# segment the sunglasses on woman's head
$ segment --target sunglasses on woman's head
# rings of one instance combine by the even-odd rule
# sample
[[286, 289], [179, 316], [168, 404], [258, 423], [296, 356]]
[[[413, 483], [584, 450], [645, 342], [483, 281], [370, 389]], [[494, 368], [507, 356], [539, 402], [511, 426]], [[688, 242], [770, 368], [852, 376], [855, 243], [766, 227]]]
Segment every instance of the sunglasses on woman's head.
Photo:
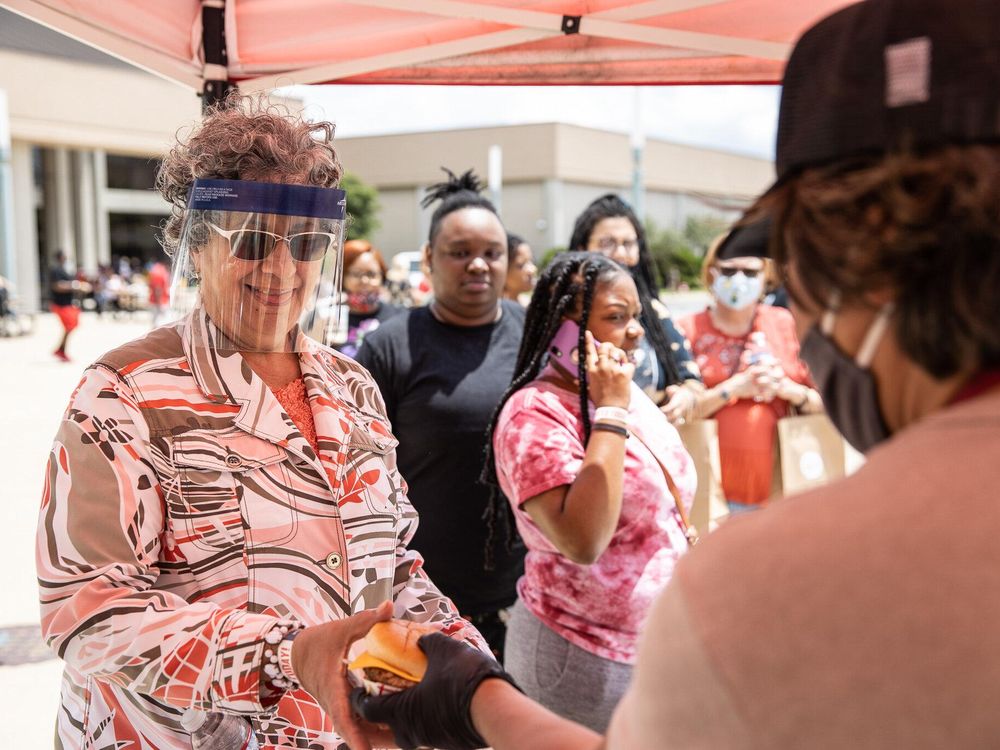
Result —
[[763, 269], [755, 269], [724, 267], [719, 267], [718, 270], [721, 275], [728, 277], [733, 277], [738, 273], [742, 273], [749, 278], [756, 278], [759, 274], [763, 273]]
[[229, 242], [231, 254], [237, 259], [247, 261], [262, 261], [271, 254], [279, 241], [285, 242], [293, 259], [297, 262], [312, 262], [321, 260], [336, 242], [337, 234], [333, 233], [312, 231], [296, 233], [284, 236], [256, 229], [243, 229], [225, 230], [209, 221], [205, 223]]

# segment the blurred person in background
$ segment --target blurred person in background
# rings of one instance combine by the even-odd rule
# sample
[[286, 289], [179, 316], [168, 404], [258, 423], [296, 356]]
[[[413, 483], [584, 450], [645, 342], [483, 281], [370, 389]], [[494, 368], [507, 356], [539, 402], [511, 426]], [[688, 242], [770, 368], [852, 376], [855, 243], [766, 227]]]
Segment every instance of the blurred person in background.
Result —
[[36, 548], [43, 637], [65, 663], [55, 745], [62, 748], [121, 747], [192, 748], [187, 719], [209, 712], [256, 735], [262, 747], [368, 747], [369, 740], [383, 748], [388, 738], [355, 722], [347, 704], [348, 686], [342, 665], [348, 646], [376, 621], [394, 617], [431, 624], [485, 649], [485, 643], [427, 577], [419, 554], [407, 548], [418, 521], [396, 466], [395, 446], [376, 387], [363, 367], [303, 335], [299, 322], [338, 272], [346, 199], [337, 186], [341, 173], [329, 122], [307, 122], [260, 99], [234, 96], [210, 112], [162, 161], [156, 185], [173, 209], [162, 230], [164, 248], [175, 260], [174, 302], [191, 305], [184, 317], [104, 355], [86, 370], [63, 418], [48, 463]]
[[978, 750], [996, 745], [1000, 723], [993, 696], [1000, 674], [1000, 605], [995, 594], [1000, 566], [997, 446], [1000, 442], [1000, 27], [1000, 6], [992, 0], [867, 0], [842, 9], [805, 32], [793, 49], [784, 74], [776, 151], [777, 182], [759, 199], [749, 218], [768, 215], [774, 223], [766, 248], [784, 274], [803, 351], [835, 426], [868, 460], [858, 472], [767, 509], [731, 520], [684, 558], [646, 623], [633, 681], [604, 739], [545, 711], [483, 670], [484, 658], [433, 636], [423, 640], [433, 654], [420, 686], [391, 698], [362, 698], [358, 703], [369, 720], [390, 722], [404, 748], [421, 743], [448, 750], [489, 745], [496, 750], [670, 750], [674, 748], [813, 748]]
[[[822, 401], [799, 354], [799, 343], [791, 313], [784, 308], [768, 305], [762, 301], [768, 280], [774, 277], [771, 260], [758, 257], [767, 243], [770, 227], [766, 222], [736, 229], [712, 242], [703, 260], [702, 282], [712, 295], [712, 304], [705, 311], [679, 320], [679, 326], [689, 340], [706, 388], [699, 396], [695, 412], [698, 417], [717, 420], [723, 491], [732, 511], [760, 508], [772, 494], [772, 480], [777, 448], [777, 420], [794, 413], [807, 414], [823, 411]], [[724, 260], [718, 256], [724, 250], [728, 258]]]
[[343, 284], [348, 306], [348, 324], [347, 339], [345, 343], [335, 347], [347, 356], [354, 357], [366, 334], [375, 330], [381, 323], [402, 312], [403, 308], [386, 301], [387, 293], [384, 285], [387, 268], [385, 261], [379, 250], [373, 247], [369, 241], [360, 239], [347, 241], [344, 246], [344, 261]]
[[55, 262], [49, 270], [50, 308], [60, 321], [63, 332], [56, 349], [53, 353], [56, 358], [64, 362], [70, 362], [66, 349], [70, 335], [79, 325], [80, 310], [77, 304], [76, 293], [89, 291], [89, 286], [86, 282], [78, 281], [66, 270], [67, 256], [62, 250], [57, 250], [54, 257]]
[[539, 270], [535, 264], [531, 247], [523, 238], [516, 234], [508, 233], [508, 270], [503, 293], [503, 298], [525, 304], [536, 284]]
[[12, 290], [13, 286], [9, 280], [0, 275], [0, 318], [5, 318], [13, 314], [12, 305]]
[[[423, 553], [428, 573], [484, 635], [497, 655], [503, 654], [506, 611], [516, 600], [516, 582], [523, 572], [524, 547], [519, 540], [490, 539], [484, 517], [491, 491], [478, 481], [484, 465], [485, 434], [498, 402], [511, 382], [524, 324], [524, 307], [501, 297], [507, 273], [507, 233], [491, 202], [480, 194], [482, 182], [470, 171], [428, 189], [424, 206], [436, 205], [424, 251], [424, 265], [428, 268], [434, 296], [427, 306], [414, 308], [388, 321], [366, 337], [355, 359], [370, 371], [381, 392], [394, 433], [399, 440], [398, 465], [422, 522], [412, 544]], [[484, 555], [494, 563], [484, 572]]]
[[658, 275], [646, 242], [645, 231], [631, 207], [615, 194], [606, 194], [593, 201], [576, 219], [569, 246], [571, 250], [600, 252], [630, 270], [635, 281], [643, 308], [641, 320], [645, 334], [640, 349], [636, 354], [635, 381], [658, 405], [671, 422], [682, 424], [692, 417], [697, 398], [703, 389], [700, 373], [691, 355], [689, 343], [674, 323], [668, 309], [658, 298]]
[[167, 313], [169, 306], [169, 296], [170, 274], [165, 264], [159, 261], [151, 263], [147, 276], [147, 282], [149, 293], [149, 302], [152, 315], [152, 327], [156, 329]]
[[560, 715], [603, 732], [627, 686], [635, 658], [639, 628], [656, 594], [665, 586], [688, 543], [673, 495], [689, 509], [697, 480], [694, 467], [676, 431], [632, 379], [634, 365], [629, 361], [642, 339], [641, 306], [634, 281], [626, 269], [599, 253], [562, 253], [545, 270], [527, 312], [524, 336], [513, 380], [491, 425], [485, 480], [496, 489], [488, 518], [495, 535], [515, 523], [529, 550], [507, 632], [504, 666], [528, 696]]

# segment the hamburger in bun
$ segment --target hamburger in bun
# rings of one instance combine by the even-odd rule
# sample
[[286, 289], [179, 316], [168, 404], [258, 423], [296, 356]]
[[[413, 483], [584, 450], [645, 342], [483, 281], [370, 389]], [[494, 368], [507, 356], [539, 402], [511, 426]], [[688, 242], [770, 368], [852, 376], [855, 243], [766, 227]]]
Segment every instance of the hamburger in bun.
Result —
[[348, 666], [349, 670], [360, 671], [363, 675], [362, 683], [369, 693], [380, 694], [400, 691], [414, 686], [423, 678], [427, 665], [426, 656], [416, 643], [422, 635], [438, 631], [435, 627], [402, 620], [391, 620], [374, 624], [363, 640], [365, 649]]

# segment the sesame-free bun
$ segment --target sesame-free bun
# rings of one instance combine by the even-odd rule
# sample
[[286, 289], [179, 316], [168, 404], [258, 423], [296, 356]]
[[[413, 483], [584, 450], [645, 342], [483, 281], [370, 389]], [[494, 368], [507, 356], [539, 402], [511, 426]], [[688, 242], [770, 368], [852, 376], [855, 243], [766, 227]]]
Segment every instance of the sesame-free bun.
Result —
[[366, 650], [370, 655], [421, 680], [427, 668], [426, 656], [416, 643], [422, 635], [438, 631], [435, 627], [402, 620], [390, 620], [374, 624], [365, 637]]

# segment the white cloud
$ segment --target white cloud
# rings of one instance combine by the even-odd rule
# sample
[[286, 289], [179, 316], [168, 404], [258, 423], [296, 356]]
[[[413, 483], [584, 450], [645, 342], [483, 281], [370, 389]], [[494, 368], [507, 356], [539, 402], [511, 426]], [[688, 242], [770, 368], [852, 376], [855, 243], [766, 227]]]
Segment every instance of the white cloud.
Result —
[[[636, 91], [635, 87], [488, 87], [463, 86], [314, 86], [289, 89], [290, 93], [305, 100], [311, 117], [333, 120], [341, 137], [430, 130], [557, 121], [620, 132], [633, 132], [636, 119]], [[641, 130], [646, 136], [746, 153], [767, 158], [772, 158], [779, 89], [773, 86], [679, 86], [675, 87], [642, 87], [638, 95]]]

